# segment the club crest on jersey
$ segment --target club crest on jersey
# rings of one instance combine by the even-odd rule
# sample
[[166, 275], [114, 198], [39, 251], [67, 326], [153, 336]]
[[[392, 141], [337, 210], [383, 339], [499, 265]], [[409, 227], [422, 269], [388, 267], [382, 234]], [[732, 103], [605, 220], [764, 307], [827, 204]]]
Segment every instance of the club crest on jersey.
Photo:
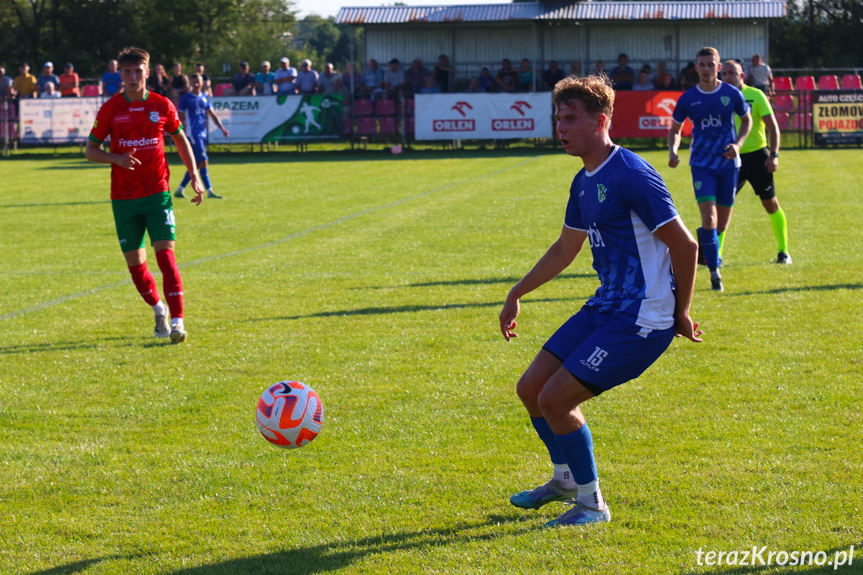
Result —
[[730, 98], [727, 96], [722, 96], [721, 98], [721, 102], [723, 106], [728, 106], [730, 102]]
[[150, 121], [155, 123], [159, 122], [160, 118], [158, 112], [154, 111], [152, 111], [149, 116]]
[[695, 181], [694, 184], [694, 186], [696, 190], [700, 190], [702, 186], [702, 182], [700, 181]]
[[607, 188], [602, 184], [598, 184], [597, 187], [597, 194], [598, 200], [601, 204], [602, 203], [604, 202], [607, 196]]

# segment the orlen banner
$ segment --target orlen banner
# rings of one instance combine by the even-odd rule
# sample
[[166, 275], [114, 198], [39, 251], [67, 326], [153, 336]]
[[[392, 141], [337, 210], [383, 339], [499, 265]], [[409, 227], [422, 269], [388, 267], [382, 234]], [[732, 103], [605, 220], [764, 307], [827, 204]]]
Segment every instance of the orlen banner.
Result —
[[863, 92], [859, 91], [813, 91], [812, 116], [814, 141], [817, 145], [840, 144], [855, 144], [860, 145], [863, 141]]
[[494, 94], [418, 94], [415, 98], [415, 135], [417, 140], [493, 139], [548, 138], [553, 136], [552, 124], [551, 95], [547, 93]]
[[[610, 138], [632, 138], [637, 137], [666, 138], [672, 122], [672, 115], [678, 99], [683, 93], [676, 91], [616, 91], [615, 96], [615, 101], [610, 132]], [[688, 120], [684, 124], [682, 130], [682, 136], [691, 136], [692, 123]]]

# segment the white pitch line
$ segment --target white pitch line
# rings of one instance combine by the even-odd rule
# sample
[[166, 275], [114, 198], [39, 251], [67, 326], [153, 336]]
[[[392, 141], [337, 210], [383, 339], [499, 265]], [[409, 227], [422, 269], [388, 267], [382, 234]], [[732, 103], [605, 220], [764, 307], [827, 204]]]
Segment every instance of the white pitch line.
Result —
[[[273, 241], [239, 250], [205, 257], [179, 264], [178, 267], [183, 268], [193, 266], [212, 261], [244, 254], [258, 250], [273, 247], [314, 232], [324, 230], [364, 215], [387, 209], [461, 185], [479, 180], [485, 179], [521, 166], [537, 158], [530, 158], [504, 168], [467, 180], [452, 183], [412, 196], [383, 205], [362, 210], [342, 217], [332, 221], [303, 230]], [[12, 319], [33, 312], [98, 293], [103, 291], [130, 284], [132, 279], [124, 280], [61, 297], [26, 308], [6, 313], [0, 317], [0, 321]]]

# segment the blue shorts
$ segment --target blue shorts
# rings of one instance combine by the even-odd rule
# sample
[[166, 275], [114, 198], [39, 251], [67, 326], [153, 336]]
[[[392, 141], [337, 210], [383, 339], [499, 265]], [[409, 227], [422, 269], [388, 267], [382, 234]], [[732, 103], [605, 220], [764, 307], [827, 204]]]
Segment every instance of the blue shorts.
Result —
[[733, 162], [729, 161], [729, 166], [722, 169], [715, 169], [693, 166], [691, 168], [692, 178], [697, 202], [713, 201], [718, 205], [726, 207], [733, 207], [737, 190], [738, 174], [738, 168], [734, 166]]
[[546, 343], [543, 348], [561, 360], [564, 367], [595, 395], [638, 377], [668, 348], [675, 335], [674, 327], [663, 330], [648, 331], [629, 322], [616, 319], [613, 314], [602, 312], [592, 307], [585, 306], [561, 326]]
[[206, 145], [206, 140], [202, 138], [196, 138], [193, 142], [190, 138], [190, 143], [194, 156], [196, 164], [199, 164], [203, 162], [208, 160]]

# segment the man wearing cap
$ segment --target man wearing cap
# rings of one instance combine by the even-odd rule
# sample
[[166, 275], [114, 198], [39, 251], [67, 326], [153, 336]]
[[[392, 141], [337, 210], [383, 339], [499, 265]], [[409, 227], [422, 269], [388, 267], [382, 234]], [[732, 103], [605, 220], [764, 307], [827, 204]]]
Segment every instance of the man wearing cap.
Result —
[[255, 83], [257, 95], [273, 95], [273, 85], [275, 78], [274, 72], [269, 71], [272, 69], [269, 61], [266, 60], [261, 63], [261, 72], [256, 73], [255, 78]]
[[297, 74], [296, 84], [301, 94], [311, 94], [315, 92], [315, 88], [317, 84], [319, 75], [316, 71], [312, 69], [312, 62], [308, 59], [304, 59], [301, 63], [301, 67]]
[[400, 63], [398, 59], [394, 58], [389, 62], [389, 69], [384, 74], [383, 88], [385, 89], [390, 97], [395, 96], [406, 87], [405, 73], [400, 68]]
[[246, 96], [255, 95], [255, 76], [250, 73], [248, 62], [244, 61], [240, 63], [240, 70], [234, 77], [232, 81], [233, 95], [238, 96]]
[[77, 97], [80, 95], [79, 90], [79, 75], [74, 71], [74, 67], [72, 63], [67, 63], [64, 68], [64, 73], [60, 75], [58, 88], [62, 97]]
[[60, 84], [60, 80], [53, 72], [53, 63], [49, 61], [44, 63], [44, 65], [42, 74], [37, 78], [37, 83], [40, 94], [45, 92], [45, 84], [48, 82], [52, 82], [55, 87]]
[[276, 87], [276, 91], [278, 95], [291, 95], [296, 94], [297, 89], [296, 84], [297, 73], [296, 69], [290, 66], [290, 59], [283, 56], [280, 60], [280, 64], [279, 68], [275, 73], [274, 83]]

